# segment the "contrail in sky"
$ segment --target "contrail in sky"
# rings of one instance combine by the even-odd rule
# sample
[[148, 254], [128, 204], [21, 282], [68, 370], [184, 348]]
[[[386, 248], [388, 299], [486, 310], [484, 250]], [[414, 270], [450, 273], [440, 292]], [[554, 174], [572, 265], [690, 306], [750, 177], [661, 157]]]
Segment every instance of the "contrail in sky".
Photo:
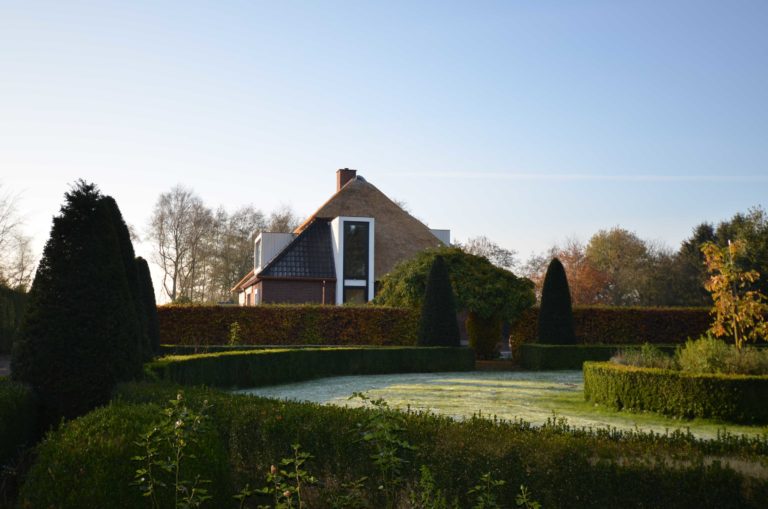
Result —
[[402, 176], [435, 178], [458, 179], [514, 180], [519, 181], [583, 181], [606, 182], [666, 182], [727, 183], [751, 183], [768, 182], [768, 175], [613, 175], [591, 174], [548, 174], [524, 173], [475, 172], [388, 172], [383, 174], [389, 176]]

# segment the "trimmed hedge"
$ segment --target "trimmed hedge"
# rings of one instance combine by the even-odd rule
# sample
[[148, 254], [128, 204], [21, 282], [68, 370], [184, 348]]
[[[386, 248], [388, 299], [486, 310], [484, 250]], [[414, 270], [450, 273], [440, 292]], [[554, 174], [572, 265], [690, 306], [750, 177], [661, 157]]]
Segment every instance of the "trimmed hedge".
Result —
[[[162, 411], [167, 405], [158, 397], [158, 404], [135, 405], [122, 403], [113, 403], [65, 424], [49, 435], [37, 446], [37, 457], [21, 490], [18, 507], [31, 508], [97, 508], [124, 509], [151, 507], [149, 501], [133, 483], [136, 470], [143, 465], [131, 458], [147, 454], [139, 444], [150, 429], [161, 421]], [[182, 473], [183, 479], [194, 479], [195, 474], [212, 482], [203, 486], [218, 501], [231, 501], [233, 493], [225, 441], [214, 425], [203, 432], [198, 443], [191, 443], [183, 463], [188, 466]], [[159, 489], [160, 507], [174, 507], [174, 501], [168, 492], [172, 489]], [[204, 507], [219, 507], [209, 504]]]
[[[682, 433], [668, 437], [632, 432], [574, 430], [556, 420], [539, 429], [522, 422], [500, 422], [479, 418], [457, 421], [435, 415], [410, 413], [403, 416], [403, 438], [417, 448], [406, 452], [403, 474], [406, 488], [416, 483], [420, 465], [427, 465], [434, 474], [436, 487], [450, 497], [459, 496], [460, 508], [474, 505], [465, 495], [485, 471], [507, 482], [498, 489], [503, 507], [511, 507], [522, 483], [544, 507], [581, 508], [605, 507], [762, 508], [768, 495], [768, 483], [762, 463], [768, 448], [765, 438], [700, 441]], [[212, 461], [212, 473], [207, 475], [222, 492], [237, 491], [247, 483], [260, 488], [271, 465], [291, 454], [290, 444], [298, 443], [315, 457], [303, 467], [321, 480], [325, 490], [367, 475], [364, 494], [376, 498], [378, 474], [371, 460], [372, 444], [360, 440], [360, 428], [371, 414], [369, 410], [272, 400], [189, 388], [184, 392], [191, 405], [204, 399], [212, 403], [211, 418], [222, 447], [227, 451], [232, 484], [215, 472], [218, 460]], [[135, 438], [159, 411], [161, 404], [175, 395], [175, 386], [132, 384], [119, 388], [120, 403], [99, 410], [64, 427], [45, 442], [22, 493], [21, 506], [72, 508], [87, 507], [134, 508], [146, 505], [137, 488], [129, 486]], [[756, 478], [729, 468], [730, 459], [746, 466], [755, 465]], [[210, 507], [236, 507], [235, 501], [217, 493]]]
[[378, 306], [269, 305], [251, 307], [229, 306], [171, 306], [158, 306], [158, 314], [161, 344], [198, 345], [224, 345], [228, 343], [231, 324], [238, 322], [242, 343], [254, 345], [349, 345], [400, 346], [416, 346], [419, 323], [419, 310]]
[[15, 457], [21, 448], [34, 442], [37, 428], [37, 401], [31, 388], [23, 384], [12, 381], [0, 376], [0, 466], [4, 465]]
[[[640, 348], [640, 345], [554, 345], [533, 343], [521, 344], [518, 351], [520, 366], [525, 369], [536, 370], [580, 370], [585, 361], [607, 361], [620, 350], [635, 348]], [[656, 345], [660, 350], [670, 355], [674, 354], [677, 345]]]
[[[585, 344], [640, 344], [644, 343], [665, 344], [674, 344], [683, 343], [689, 338], [695, 338], [706, 332], [711, 323], [709, 308], [658, 308], [583, 306], [573, 308], [574, 327], [578, 343]], [[510, 335], [516, 344], [534, 342], [538, 336], [538, 308], [531, 308], [523, 312], [521, 318], [511, 326]]]
[[435, 347], [406, 347], [342, 348], [304, 348], [237, 351], [185, 356], [169, 356], [147, 364], [146, 368], [162, 379], [190, 385], [206, 385], [218, 387], [251, 387], [292, 382], [327, 376], [417, 372], [466, 371], [474, 369], [474, 352], [467, 348]]
[[768, 376], [705, 374], [692, 374], [683, 372], [612, 364], [587, 362], [584, 366], [584, 392], [586, 400], [620, 409], [651, 411], [684, 418], [711, 418], [731, 422], [751, 424], [768, 423]]
[[27, 295], [26, 293], [0, 286], [0, 353], [6, 354], [11, 352], [12, 345], [18, 335], [27, 300]]

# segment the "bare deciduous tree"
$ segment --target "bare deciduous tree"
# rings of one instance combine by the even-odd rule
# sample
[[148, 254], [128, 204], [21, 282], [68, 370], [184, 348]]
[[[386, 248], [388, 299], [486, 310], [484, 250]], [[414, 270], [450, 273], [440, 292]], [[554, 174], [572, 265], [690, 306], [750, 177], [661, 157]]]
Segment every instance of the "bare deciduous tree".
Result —
[[514, 270], [518, 265], [515, 251], [504, 248], [494, 242], [485, 236], [471, 237], [464, 243], [456, 243], [457, 246], [467, 253], [485, 257], [495, 265], [508, 270]]
[[31, 248], [31, 238], [23, 234], [21, 230], [22, 222], [21, 218], [17, 212], [17, 196], [9, 193], [0, 192], [0, 284], [26, 291], [30, 285], [35, 266], [35, 262]]
[[231, 300], [230, 288], [253, 267], [253, 242], [255, 235], [262, 231], [291, 232], [299, 225], [299, 219], [290, 207], [284, 205], [267, 216], [252, 205], [240, 207], [230, 214], [221, 206], [214, 212], [205, 206], [202, 201], [192, 190], [179, 185], [159, 197], [148, 230], [148, 238], [154, 243], [155, 251], [154, 261], [162, 270], [164, 292], [173, 301], [216, 302]]
[[148, 235], [150, 239], [154, 241], [156, 249], [154, 259], [163, 272], [163, 288], [167, 296], [173, 301], [183, 298], [192, 299], [191, 290], [202, 249], [202, 240], [212, 222], [211, 212], [204, 205], [202, 201], [192, 190], [178, 184], [170, 192], [161, 194], [156, 204], [151, 220]]

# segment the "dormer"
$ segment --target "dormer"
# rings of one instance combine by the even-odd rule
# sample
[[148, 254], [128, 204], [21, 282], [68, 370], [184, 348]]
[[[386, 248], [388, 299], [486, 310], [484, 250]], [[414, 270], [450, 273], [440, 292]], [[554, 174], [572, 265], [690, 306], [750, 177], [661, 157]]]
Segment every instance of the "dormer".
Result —
[[254, 242], [254, 273], [257, 274], [285, 248], [293, 239], [295, 235], [291, 233], [261, 232], [256, 238]]

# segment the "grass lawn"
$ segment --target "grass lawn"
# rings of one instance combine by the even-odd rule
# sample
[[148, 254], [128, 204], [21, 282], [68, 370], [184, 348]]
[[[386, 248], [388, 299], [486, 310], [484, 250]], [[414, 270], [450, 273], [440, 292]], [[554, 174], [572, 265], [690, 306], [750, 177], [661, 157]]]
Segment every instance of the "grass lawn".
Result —
[[460, 419], [475, 414], [509, 420], [517, 418], [536, 424], [541, 424], [554, 415], [566, 418], [571, 425], [587, 427], [613, 427], [621, 429], [637, 429], [662, 433], [676, 429], [689, 430], [695, 435], [704, 438], [715, 437], [719, 430], [726, 429], [731, 433], [753, 435], [768, 434], [768, 427], [734, 425], [699, 419], [682, 421], [649, 413], [619, 412], [585, 402], [583, 396], [583, 376], [581, 371], [524, 372], [484, 372], [378, 375], [334, 377], [278, 386], [263, 387], [238, 391], [268, 397], [350, 406], [360, 406], [362, 401], [348, 398], [355, 392], [365, 392], [371, 397], [384, 399], [393, 407], [447, 415]]

